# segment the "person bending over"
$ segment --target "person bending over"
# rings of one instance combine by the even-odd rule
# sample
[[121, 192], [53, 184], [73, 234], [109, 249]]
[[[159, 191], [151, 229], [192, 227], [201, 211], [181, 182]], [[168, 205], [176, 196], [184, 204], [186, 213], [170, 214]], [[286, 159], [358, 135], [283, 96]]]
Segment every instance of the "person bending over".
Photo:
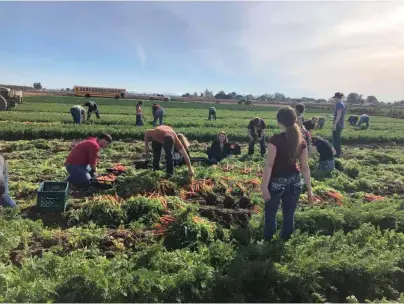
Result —
[[89, 121], [92, 114], [92, 113], [96, 113], [95, 114], [98, 120], [99, 118], [100, 120], [100, 116], [98, 106], [96, 102], [90, 100], [82, 105], [88, 107], [87, 117], [87, 121], [88, 119]]
[[350, 125], [355, 126], [358, 121], [358, 116], [355, 116], [353, 115], [348, 118], [348, 123], [349, 121]]
[[112, 139], [111, 135], [104, 133], [97, 138], [91, 137], [77, 144], [70, 153], [65, 161], [65, 165], [66, 169], [69, 174], [67, 181], [75, 185], [80, 186], [85, 186], [91, 184], [91, 177], [96, 177], [97, 171], [97, 164], [99, 157], [99, 152], [101, 148], [106, 148], [112, 143]]
[[293, 232], [294, 228], [294, 216], [298, 201], [302, 190], [300, 174], [300, 170], [296, 162], [299, 161], [308, 194], [308, 200], [311, 204], [314, 200], [310, 178], [310, 172], [307, 159], [308, 153], [306, 145], [301, 133], [301, 130], [297, 123], [297, 117], [295, 111], [290, 107], [284, 107], [279, 110], [277, 114], [277, 120], [282, 133], [271, 137], [268, 146], [268, 152], [263, 174], [262, 187], [261, 185], [262, 196], [265, 202], [265, 212], [264, 235], [265, 240], [271, 240], [276, 231], [276, 215], [278, 211], [280, 203], [282, 202], [283, 217], [282, 226], [281, 237], [285, 240], [289, 239]]
[[0, 156], [0, 206], [5, 207], [15, 208], [17, 206], [16, 204], [11, 198], [8, 191], [8, 167], [6, 162], [3, 156], [1, 154]]
[[173, 176], [174, 170], [174, 161], [173, 156], [174, 148], [175, 146], [184, 159], [185, 162], [188, 167], [188, 173], [191, 178], [195, 174], [191, 164], [188, 154], [186, 150], [186, 142], [183, 143], [180, 138], [186, 138], [183, 135], [179, 136], [171, 127], [167, 126], [159, 126], [154, 129], [146, 130], [144, 136], [145, 148], [144, 152], [147, 157], [149, 152], [149, 148], [148, 143], [150, 138], [152, 142], [153, 158], [153, 170], [159, 170], [159, 168], [161, 153], [162, 148], [164, 147], [166, 160], [166, 164], [167, 176], [169, 177]]
[[248, 155], [253, 155], [254, 153], [254, 146], [257, 139], [260, 143], [261, 157], [262, 155], [263, 157], [266, 152], [265, 141], [265, 133], [266, 125], [263, 119], [256, 117], [249, 122], [248, 129], [249, 140]]
[[74, 123], [76, 124], [80, 124], [86, 121], [87, 112], [86, 111], [82, 106], [78, 105], [74, 106], [70, 109], [70, 112], [73, 118]]
[[153, 125], [155, 128], [158, 119], [159, 121], [160, 126], [163, 125], [163, 120], [165, 113], [164, 109], [159, 105], [157, 104], [153, 104], [152, 108], [153, 120]]
[[362, 114], [359, 119], [359, 122], [357, 124], [358, 128], [361, 124], [365, 123], [366, 124], [366, 128], [370, 127], [369, 126], [369, 116], [366, 114]]
[[210, 148], [207, 152], [209, 161], [213, 164], [217, 164], [219, 162], [223, 159], [227, 157], [231, 154], [231, 146], [228, 140], [228, 138], [225, 132], [221, 131], [218, 135], [216, 140], [213, 141]]
[[216, 111], [215, 106], [214, 108], [213, 106], [209, 108], [209, 113], [208, 120], [214, 119], [215, 121], [216, 119]]
[[310, 153], [314, 153], [318, 152], [320, 157], [319, 158], [319, 163], [317, 169], [324, 171], [331, 171], [335, 169], [335, 163], [334, 156], [336, 152], [334, 148], [330, 142], [323, 138], [319, 137], [311, 137], [311, 133], [314, 128], [314, 124], [307, 126], [307, 132], [309, 133], [309, 137], [312, 144], [311, 146]]

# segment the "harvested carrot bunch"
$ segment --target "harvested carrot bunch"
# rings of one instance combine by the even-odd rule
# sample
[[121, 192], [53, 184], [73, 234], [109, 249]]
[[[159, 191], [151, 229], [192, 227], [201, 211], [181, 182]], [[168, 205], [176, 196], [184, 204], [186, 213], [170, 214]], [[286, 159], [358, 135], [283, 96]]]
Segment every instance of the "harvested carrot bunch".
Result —
[[382, 196], [371, 194], [365, 194], [364, 196], [365, 200], [369, 202], [376, 201], [384, 199], [384, 197]]
[[107, 174], [105, 175], [101, 175], [97, 177], [97, 181], [102, 183], [109, 182], [115, 182], [117, 178], [115, 175], [111, 174]]
[[126, 167], [121, 164], [116, 164], [112, 167], [107, 169], [108, 172], [111, 172], [115, 174], [119, 174], [117, 175], [124, 173], [127, 169]]
[[315, 202], [319, 203], [317, 202], [325, 203], [330, 199], [332, 199], [338, 206], [342, 206], [343, 204], [342, 199], [343, 201], [343, 196], [338, 192], [334, 191], [330, 190], [332, 191], [327, 191], [323, 192], [318, 196], [315, 197]]
[[221, 166], [221, 169], [225, 172], [229, 172], [233, 170], [235, 166], [234, 165], [226, 164], [227, 165]]
[[159, 223], [155, 225], [155, 229], [151, 231], [157, 235], [165, 236], [167, 235], [167, 231], [169, 226], [177, 220], [172, 216], [170, 215], [165, 215], [161, 217], [160, 216]]

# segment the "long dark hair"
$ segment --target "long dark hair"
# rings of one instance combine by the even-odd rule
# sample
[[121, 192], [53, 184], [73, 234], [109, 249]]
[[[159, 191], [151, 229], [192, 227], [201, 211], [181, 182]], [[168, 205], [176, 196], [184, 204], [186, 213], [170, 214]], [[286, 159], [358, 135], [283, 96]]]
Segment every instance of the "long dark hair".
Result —
[[295, 162], [300, 155], [301, 151], [301, 146], [303, 139], [302, 135], [301, 130], [297, 123], [296, 124], [297, 118], [296, 113], [293, 108], [289, 107], [284, 107], [278, 110], [277, 115], [277, 119], [278, 123], [282, 124], [285, 128], [286, 139], [288, 147], [288, 153], [289, 157], [288, 162], [291, 163]]

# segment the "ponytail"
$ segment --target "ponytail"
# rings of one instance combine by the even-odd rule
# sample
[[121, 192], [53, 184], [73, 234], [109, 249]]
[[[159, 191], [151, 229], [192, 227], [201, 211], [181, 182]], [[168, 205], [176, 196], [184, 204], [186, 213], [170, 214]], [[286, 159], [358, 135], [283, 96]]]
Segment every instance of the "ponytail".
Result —
[[288, 156], [289, 156], [288, 160], [289, 164], [290, 164], [294, 163], [299, 156], [301, 152], [301, 144], [303, 139], [302, 136], [301, 130], [297, 123], [292, 124], [294, 125], [290, 125], [286, 127], [285, 131], [287, 144], [288, 146]]

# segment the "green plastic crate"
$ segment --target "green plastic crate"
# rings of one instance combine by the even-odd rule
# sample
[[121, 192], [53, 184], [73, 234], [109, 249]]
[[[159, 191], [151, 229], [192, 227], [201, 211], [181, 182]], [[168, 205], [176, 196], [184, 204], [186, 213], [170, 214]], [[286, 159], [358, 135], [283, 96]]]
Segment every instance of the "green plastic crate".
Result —
[[69, 191], [69, 182], [50, 182], [42, 182], [39, 188], [37, 195], [37, 207], [39, 211], [43, 213], [52, 212], [64, 212], [67, 206]]

